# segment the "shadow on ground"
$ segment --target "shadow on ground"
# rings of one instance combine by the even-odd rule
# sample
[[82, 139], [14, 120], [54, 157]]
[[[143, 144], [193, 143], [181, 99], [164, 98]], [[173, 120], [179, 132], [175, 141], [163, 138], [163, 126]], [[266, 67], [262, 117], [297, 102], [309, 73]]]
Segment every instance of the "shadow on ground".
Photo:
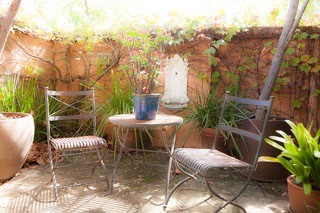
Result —
[[[121, 165], [116, 174], [116, 179], [114, 183], [114, 193], [110, 196], [105, 182], [83, 186], [64, 188], [60, 190], [58, 200], [54, 202], [54, 197], [52, 188], [50, 171], [47, 164], [41, 166], [35, 170], [27, 169], [22, 169], [22, 173], [0, 186], [0, 212], [97, 212], [164, 212], [163, 208], [166, 168], [168, 157], [159, 156], [156, 154], [133, 153], [134, 170], [132, 171], [130, 158], [126, 157], [121, 161]], [[287, 190], [285, 182], [267, 183], [252, 181], [248, 188], [236, 202], [243, 206], [247, 212], [287, 212], [288, 206]], [[211, 212], [218, 206], [222, 204], [220, 200], [213, 198], [192, 209], [182, 210], [208, 196], [208, 194], [203, 186], [192, 181], [188, 181], [182, 189], [177, 191], [169, 202], [167, 212]], [[231, 175], [219, 170], [219, 177], [211, 180], [214, 185], [222, 189], [222, 193], [228, 195], [235, 191], [241, 186], [245, 179], [241, 174], [235, 173]], [[110, 177], [113, 169], [113, 158], [111, 151], [107, 156], [106, 160], [109, 170]], [[240, 212], [236, 207], [230, 206], [221, 212]], [[182, 177], [182, 175], [172, 175], [171, 182], [178, 182]], [[68, 177], [65, 173], [61, 173], [62, 177]], [[157, 167], [152, 163], [158, 163]], [[221, 181], [221, 185], [216, 183]]]

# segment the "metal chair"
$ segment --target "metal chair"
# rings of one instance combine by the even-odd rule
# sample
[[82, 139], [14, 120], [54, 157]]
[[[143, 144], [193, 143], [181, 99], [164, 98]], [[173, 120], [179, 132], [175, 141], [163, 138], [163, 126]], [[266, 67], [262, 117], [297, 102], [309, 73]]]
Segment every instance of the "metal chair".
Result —
[[[166, 209], [169, 201], [173, 194], [182, 184], [191, 179], [194, 179], [206, 186], [210, 194], [207, 198], [190, 207], [186, 207], [185, 210], [196, 206], [206, 201], [215, 196], [223, 201], [223, 204], [218, 207], [214, 212], [218, 212], [230, 204], [238, 207], [246, 212], [244, 208], [234, 202], [245, 190], [251, 181], [258, 159], [259, 154], [264, 137], [266, 125], [268, 120], [273, 101], [273, 97], [268, 100], [257, 100], [232, 96], [227, 92], [223, 103], [221, 113], [217, 127], [217, 134], [215, 135], [212, 149], [178, 148], [174, 150], [172, 156], [174, 164], [183, 174], [187, 175], [187, 177], [178, 182], [171, 190], [164, 204], [164, 209]], [[219, 151], [215, 149], [219, 133], [234, 139], [241, 140], [238, 142], [245, 142], [245, 139], [251, 139], [256, 141], [258, 145], [254, 161], [252, 164], [247, 163]], [[232, 172], [239, 172], [246, 177], [242, 186], [237, 192], [232, 193], [233, 195], [227, 197], [218, 192], [216, 188], [213, 187], [213, 184], [217, 185], [218, 178], [211, 178], [225, 171]], [[264, 113], [263, 123], [262, 127], [255, 126], [251, 120], [258, 113]], [[241, 128], [241, 121], [249, 121], [254, 126], [255, 132], [250, 132]]]
[[[88, 184], [105, 181], [107, 184], [108, 189], [110, 189], [107, 169], [103, 160], [104, 154], [107, 147], [106, 140], [96, 135], [96, 125], [94, 89], [83, 91], [57, 91], [49, 90], [46, 86], [45, 91], [46, 117], [47, 131], [47, 139], [51, 173], [54, 190], [54, 197], [56, 201], [58, 197], [58, 188]], [[72, 183], [60, 185], [63, 176]], [[102, 167], [102, 174], [93, 174], [98, 173], [96, 168], [99, 163]], [[91, 172], [90, 176], [80, 176], [90, 168]], [[64, 172], [59, 175], [59, 182], [57, 178], [58, 169]], [[54, 149], [55, 157], [53, 155], [52, 151]], [[86, 180], [78, 181], [82, 178]], [[93, 179], [90, 181], [86, 179]], [[89, 166], [91, 163], [92, 167]]]

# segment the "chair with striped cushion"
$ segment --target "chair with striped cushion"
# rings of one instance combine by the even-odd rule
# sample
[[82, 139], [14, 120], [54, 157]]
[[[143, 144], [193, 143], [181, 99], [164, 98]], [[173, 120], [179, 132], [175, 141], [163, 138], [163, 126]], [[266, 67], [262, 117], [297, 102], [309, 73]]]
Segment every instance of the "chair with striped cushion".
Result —
[[[46, 86], [45, 91], [46, 117], [47, 131], [47, 139], [51, 173], [54, 190], [54, 199], [58, 200], [58, 188], [62, 188], [71, 186], [92, 184], [98, 182], [105, 182], [107, 187], [110, 189], [107, 169], [103, 160], [104, 154], [107, 147], [106, 140], [96, 135], [96, 127], [95, 104], [94, 89], [83, 91], [59, 91], [49, 90]], [[100, 171], [97, 167], [97, 164], [101, 166]]]
[[[257, 163], [259, 154], [264, 137], [266, 127], [273, 101], [273, 96], [268, 100], [258, 100], [231, 96], [227, 91], [222, 108], [218, 124], [216, 128], [216, 133], [213, 143], [212, 149], [180, 148], [175, 149], [172, 156], [175, 165], [186, 177], [180, 181], [174, 186], [165, 200], [164, 209], [167, 208], [170, 199], [177, 190], [181, 188], [189, 180], [195, 180], [200, 182], [207, 188], [209, 196], [194, 204], [184, 207], [185, 210], [201, 204], [210, 199], [214, 196], [218, 198], [216, 208], [212, 207], [212, 212], [218, 212], [230, 204], [240, 208], [245, 212], [244, 208], [235, 202], [238, 197], [243, 193], [248, 186], [253, 176]], [[257, 144], [257, 148], [254, 161], [249, 163], [241, 161], [241, 160], [215, 149], [219, 133], [222, 133], [225, 137], [245, 143], [246, 139], [254, 140]], [[231, 184], [234, 177], [239, 182], [241, 178], [243, 184], [237, 188], [232, 184], [229, 187], [225, 184], [220, 184], [219, 182], [231, 181], [227, 182]], [[260, 125], [255, 125], [252, 121], [253, 117], [260, 114], [262, 118]], [[244, 122], [250, 122], [254, 131], [244, 129], [241, 124]], [[195, 196], [193, 200], [198, 200]], [[222, 204], [218, 203], [222, 200]], [[184, 202], [180, 201], [181, 205]]]

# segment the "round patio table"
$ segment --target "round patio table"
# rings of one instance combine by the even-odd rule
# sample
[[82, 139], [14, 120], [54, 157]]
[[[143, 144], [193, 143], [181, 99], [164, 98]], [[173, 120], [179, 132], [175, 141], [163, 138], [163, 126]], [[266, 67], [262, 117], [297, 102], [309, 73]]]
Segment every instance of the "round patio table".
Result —
[[[130, 128], [155, 129], [161, 129], [163, 133], [163, 143], [167, 153], [170, 155], [168, 166], [166, 183], [165, 190], [165, 199], [167, 198], [169, 189], [169, 181], [172, 163], [172, 154], [174, 150], [176, 137], [177, 126], [183, 123], [183, 118], [175, 115], [159, 114], [156, 115], [156, 119], [152, 120], [136, 120], [134, 114], [120, 114], [109, 117], [109, 122], [115, 126], [116, 140], [120, 146], [120, 150], [115, 164], [112, 176], [111, 185], [111, 193], [113, 189], [113, 184], [117, 169], [119, 165], [120, 161], [122, 157], [123, 151], [126, 151], [129, 156], [131, 155], [127, 152], [126, 141], [128, 134]], [[166, 127], [171, 126], [174, 128], [171, 138], [171, 148], [169, 148], [169, 141], [166, 134]], [[122, 141], [120, 136], [119, 131], [121, 127], [127, 127], [125, 135]], [[155, 152], [155, 151], [143, 149], [143, 151], [149, 152], [147, 151]], [[140, 150], [138, 149], [129, 149], [132, 150]]]

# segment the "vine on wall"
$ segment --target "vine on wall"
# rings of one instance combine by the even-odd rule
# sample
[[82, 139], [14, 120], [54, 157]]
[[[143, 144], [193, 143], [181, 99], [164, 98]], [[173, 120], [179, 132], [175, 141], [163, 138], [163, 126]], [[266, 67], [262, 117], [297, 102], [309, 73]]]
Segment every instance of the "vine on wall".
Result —
[[[276, 98], [272, 113], [277, 116], [279, 116], [305, 123], [307, 125], [313, 124], [315, 130], [320, 127], [318, 116], [320, 112], [318, 105], [320, 97], [320, 82], [319, 73], [320, 67], [319, 50], [320, 46], [319, 39], [319, 30], [306, 28], [297, 30], [289, 47], [286, 51], [285, 57], [281, 67], [281, 71], [276, 84], [273, 94]], [[217, 78], [225, 84], [227, 88], [236, 90], [234, 93], [244, 96], [259, 97], [262, 88], [266, 80], [266, 75], [270, 66], [273, 55], [275, 52], [275, 46], [278, 40], [277, 34], [259, 34], [259, 28], [256, 33], [250, 34], [246, 37], [235, 35], [233, 39], [218, 48], [214, 46], [215, 43], [221, 43], [221, 38], [217, 39], [212, 36], [214, 43], [205, 53], [209, 54], [212, 69], [211, 76]]]

